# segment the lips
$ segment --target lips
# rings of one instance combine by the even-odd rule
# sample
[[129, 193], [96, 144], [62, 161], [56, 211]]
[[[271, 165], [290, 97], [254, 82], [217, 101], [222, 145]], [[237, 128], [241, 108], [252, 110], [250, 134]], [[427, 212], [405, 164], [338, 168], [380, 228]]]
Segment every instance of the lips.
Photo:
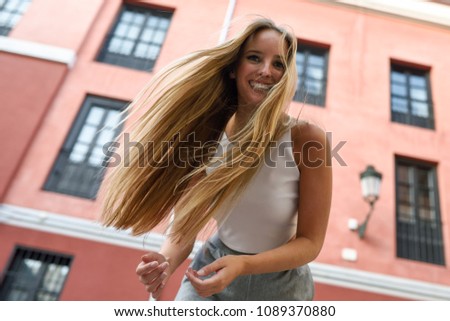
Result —
[[272, 84], [267, 84], [254, 81], [250, 81], [249, 83], [252, 89], [256, 91], [267, 93], [273, 86]]

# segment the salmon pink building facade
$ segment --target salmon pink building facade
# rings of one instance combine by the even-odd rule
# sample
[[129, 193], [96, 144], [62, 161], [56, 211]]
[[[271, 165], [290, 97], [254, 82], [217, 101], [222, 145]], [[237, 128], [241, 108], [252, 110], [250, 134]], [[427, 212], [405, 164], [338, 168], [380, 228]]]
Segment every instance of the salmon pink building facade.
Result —
[[[129, 232], [102, 227], [99, 221], [107, 145], [120, 130], [128, 128], [129, 120], [121, 126], [121, 113], [157, 71], [187, 53], [216, 45], [231, 36], [251, 19], [260, 15], [293, 28], [298, 40], [297, 65], [299, 77], [297, 92], [288, 112], [324, 127], [332, 143], [333, 181], [333, 198], [328, 231], [322, 253], [310, 265], [316, 285], [315, 300], [450, 300], [449, 260], [450, 256], [450, 113], [447, 105], [450, 100], [450, 59], [450, 6], [443, 1], [409, 1], [225, 0], [152, 0], [132, 1], [110, 0], [2, 0], [0, 4], [0, 131], [1, 135], [0, 188], [0, 300], [147, 300], [148, 296], [134, 273], [141, 256], [148, 250], [158, 250], [164, 240], [163, 227], [143, 237], [132, 237]], [[362, 237], [357, 234], [370, 209], [361, 192], [360, 175], [370, 164], [382, 175], [380, 190]], [[172, 278], [162, 295], [165, 300], [173, 300], [189, 258]], [[190, 257], [202, 246], [199, 238]]]

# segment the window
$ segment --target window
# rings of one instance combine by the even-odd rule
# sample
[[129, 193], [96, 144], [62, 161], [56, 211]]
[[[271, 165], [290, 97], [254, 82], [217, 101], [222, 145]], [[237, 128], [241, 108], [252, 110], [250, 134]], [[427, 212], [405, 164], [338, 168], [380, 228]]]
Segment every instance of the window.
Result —
[[3, 281], [0, 286], [0, 300], [5, 301], [49, 301], [58, 300], [69, 272], [72, 257], [68, 255], [62, 255], [34, 249], [18, 246], [15, 250], [13, 256], [7, 269]]
[[10, 32], [17, 24], [27, 9], [31, 1], [32, 0], [0, 0], [0, 36], [7, 36]]
[[328, 53], [328, 49], [320, 48], [307, 45], [302, 45], [300, 42], [299, 48], [296, 54], [296, 62], [298, 74], [298, 79], [297, 90], [293, 99], [297, 101], [319, 106], [325, 106], [325, 100], [327, 76]]
[[423, 163], [397, 158], [396, 161], [396, 194], [397, 240], [397, 257], [443, 265], [445, 264], [440, 215], [439, 210], [439, 200], [435, 166]]
[[121, 130], [121, 126], [118, 126], [121, 120], [121, 116], [120, 111], [127, 103], [98, 97], [88, 96], [77, 118], [74, 123], [44, 187], [45, 190], [72, 195], [80, 197], [94, 199], [96, 196], [102, 180], [108, 155], [108, 150], [109, 144], [117, 137]]
[[434, 129], [434, 124], [433, 112], [429, 80], [429, 72], [423, 70], [415, 69], [399, 65], [391, 64], [391, 103], [392, 121], [427, 128]]
[[169, 26], [172, 14], [166, 11], [125, 5], [121, 12], [115, 25], [106, 40], [102, 50], [97, 60], [103, 62], [140, 70], [151, 71], [158, 57]]

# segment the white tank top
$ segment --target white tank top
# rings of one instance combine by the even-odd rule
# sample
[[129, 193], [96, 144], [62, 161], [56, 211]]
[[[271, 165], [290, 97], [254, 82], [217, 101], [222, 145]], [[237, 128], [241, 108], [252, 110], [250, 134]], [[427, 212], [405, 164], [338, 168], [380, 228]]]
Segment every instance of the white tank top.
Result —
[[[258, 253], [272, 249], [287, 243], [296, 234], [298, 199], [298, 189], [300, 174], [293, 155], [291, 132], [290, 127], [276, 143], [265, 156], [265, 162], [261, 166], [247, 186], [233, 207], [225, 214], [224, 219], [218, 230], [221, 241], [230, 248], [237, 251], [247, 253]], [[220, 143], [225, 149], [230, 143], [224, 131]]]

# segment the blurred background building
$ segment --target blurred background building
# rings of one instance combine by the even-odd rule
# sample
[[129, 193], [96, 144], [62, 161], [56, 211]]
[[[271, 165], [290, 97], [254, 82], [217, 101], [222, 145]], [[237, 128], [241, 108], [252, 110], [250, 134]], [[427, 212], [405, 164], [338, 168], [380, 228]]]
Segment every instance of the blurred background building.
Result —
[[[158, 250], [163, 240], [162, 232], [154, 231], [143, 237], [133, 237], [128, 233], [102, 227], [98, 222], [100, 207], [98, 192], [104, 176], [104, 147], [119, 130], [120, 112], [159, 69], [186, 53], [215, 45], [230, 36], [256, 14], [270, 18], [295, 30], [299, 43], [297, 57], [299, 88], [289, 111], [324, 127], [332, 139], [334, 175], [333, 200], [328, 232], [323, 250], [311, 267], [316, 283], [316, 300], [450, 300], [450, 283], [448, 261], [450, 257], [450, 111], [447, 104], [450, 100], [450, 1], [388, 0], [371, 1], [261, 0], [157, 0], [135, 1], [101, 0], [0, 0], [0, 218], [0, 300], [147, 300], [148, 295], [135, 277], [135, 268], [145, 250]], [[163, 298], [169, 300], [175, 296], [183, 271], [179, 270], [165, 290]], [[379, 196], [365, 194], [370, 186], [379, 188]], [[382, 178], [381, 183], [364, 181], [372, 175]]]

